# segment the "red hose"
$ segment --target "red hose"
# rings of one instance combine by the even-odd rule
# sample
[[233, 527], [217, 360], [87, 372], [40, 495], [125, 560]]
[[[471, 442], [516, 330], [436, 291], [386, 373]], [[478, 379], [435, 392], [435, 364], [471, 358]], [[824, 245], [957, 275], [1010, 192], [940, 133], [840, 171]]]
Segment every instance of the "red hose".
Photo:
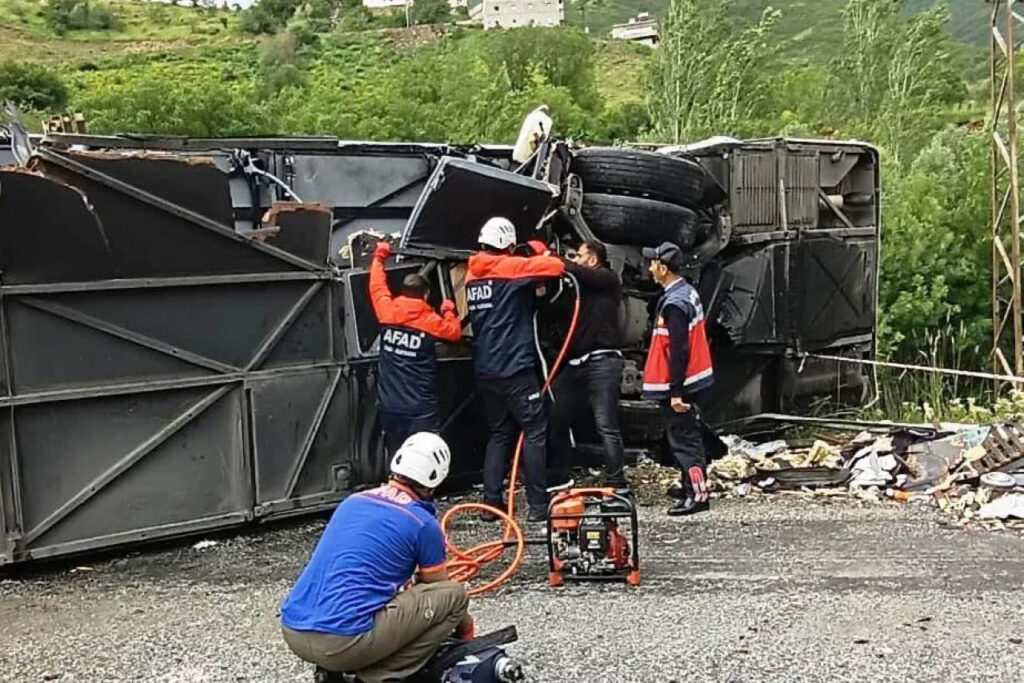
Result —
[[[468, 590], [468, 595], [475, 596], [492, 590], [506, 583], [515, 573], [522, 563], [525, 549], [525, 538], [522, 528], [514, 520], [516, 490], [520, 460], [526, 433], [521, 432], [513, 455], [508, 491], [507, 507], [505, 511], [480, 503], [467, 503], [454, 506], [445, 513], [441, 521], [447, 547], [453, 558], [446, 563], [451, 580], [467, 583], [478, 575], [482, 567], [504, 555], [507, 541], [515, 540], [515, 553], [511, 563], [498, 577], [484, 584]], [[479, 544], [467, 550], [460, 550], [451, 540], [448, 530], [452, 518], [468, 511], [489, 512], [501, 518], [505, 524], [502, 539]], [[575, 288], [577, 293], [568, 333], [555, 362], [552, 366], [541, 391], [541, 395], [547, 392], [553, 380], [561, 367], [576, 329], [580, 307], [579, 285]]]

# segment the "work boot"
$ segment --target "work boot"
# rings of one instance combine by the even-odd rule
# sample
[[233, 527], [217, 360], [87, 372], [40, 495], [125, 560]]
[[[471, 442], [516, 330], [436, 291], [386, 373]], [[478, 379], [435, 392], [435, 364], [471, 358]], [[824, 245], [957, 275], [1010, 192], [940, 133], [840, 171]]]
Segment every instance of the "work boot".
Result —
[[692, 496], [684, 499], [675, 501], [668, 509], [667, 516], [686, 516], [710, 510], [710, 499], [698, 503]]
[[[486, 511], [480, 511], [479, 515], [479, 519], [484, 522], [493, 522], [501, 520], [501, 517], [493, 513]], [[487, 505], [504, 510], [505, 508], [504, 504], [483, 503]]]
[[527, 519], [527, 523], [545, 522], [548, 517], [548, 512], [547, 508], [537, 507], [531, 507], [528, 514]]
[[[689, 474], [683, 473], [680, 479], [673, 483], [666, 493], [676, 501], [667, 511], [668, 516], [681, 516], [688, 515], [710, 510], [710, 503], [704, 482], [703, 471], [694, 466]], [[695, 490], [699, 487], [701, 488], [700, 494]]]

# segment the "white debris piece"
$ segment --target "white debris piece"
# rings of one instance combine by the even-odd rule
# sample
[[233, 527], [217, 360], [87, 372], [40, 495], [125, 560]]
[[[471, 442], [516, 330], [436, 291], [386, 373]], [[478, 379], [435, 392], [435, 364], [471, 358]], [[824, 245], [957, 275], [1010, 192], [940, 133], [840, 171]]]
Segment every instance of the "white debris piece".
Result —
[[1013, 494], [1002, 496], [993, 501], [982, 506], [978, 511], [977, 516], [981, 519], [1006, 519], [1011, 518], [1024, 519], [1024, 494]]

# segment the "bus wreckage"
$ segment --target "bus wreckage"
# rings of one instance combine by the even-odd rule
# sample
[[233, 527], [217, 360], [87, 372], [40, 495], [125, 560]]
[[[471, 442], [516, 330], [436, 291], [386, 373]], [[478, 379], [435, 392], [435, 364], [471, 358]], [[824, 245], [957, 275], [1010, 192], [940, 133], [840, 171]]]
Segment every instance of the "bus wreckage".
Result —
[[[660, 417], [639, 398], [640, 373], [656, 290], [640, 259], [640, 247], [672, 239], [685, 250], [708, 315], [717, 384], [709, 420], [732, 428], [761, 413], [805, 413], [816, 404], [859, 406], [872, 397], [875, 383], [865, 366], [814, 359], [808, 352], [870, 359], [874, 353], [879, 234], [879, 154], [864, 143], [817, 140], [720, 138], [689, 146], [654, 148], [581, 148], [557, 139], [545, 142], [525, 165], [513, 161], [511, 147], [347, 142], [325, 137], [214, 139], [53, 135], [32, 141], [11, 126], [0, 148], [0, 565], [188, 535], [331, 508], [349, 492], [383, 480], [387, 468], [375, 415], [377, 327], [368, 296], [367, 266], [378, 235], [392, 236], [402, 257], [388, 273], [396, 280], [413, 269], [429, 277], [435, 302], [451, 297], [465, 318], [464, 265], [481, 223], [492, 214], [512, 218], [523, 242], [536, 234], [565, 249], [591, 237], [605, 242], [626, 294], [620, 317], [625, 340], [621, 411], [627, 454], [660, 449]], [[440, 370], [443, 433], [453, 450], [453, 487], [479, 479], [487, 433], [471, 370], [469, 342], [445, 348]], [[596, 434], [576, 431], [578, 463], [597, 461]], [[557, 349], [558, 325], [541, 324], [540, 345]]]

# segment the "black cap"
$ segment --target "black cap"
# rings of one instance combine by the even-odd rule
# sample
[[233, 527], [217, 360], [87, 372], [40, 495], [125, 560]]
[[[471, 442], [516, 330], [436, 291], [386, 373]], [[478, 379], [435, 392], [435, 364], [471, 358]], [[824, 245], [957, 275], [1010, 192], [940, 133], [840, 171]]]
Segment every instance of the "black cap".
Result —
[[684, 264], [684, 259], [682, 251], [676, 244], [669, 242], [665, 242], [655, 248], [643, 248], [642, 253], [643, 257], [652, 261], [656, 260], [662, 263], [672, 271], [677, 272], [683, 268]]

